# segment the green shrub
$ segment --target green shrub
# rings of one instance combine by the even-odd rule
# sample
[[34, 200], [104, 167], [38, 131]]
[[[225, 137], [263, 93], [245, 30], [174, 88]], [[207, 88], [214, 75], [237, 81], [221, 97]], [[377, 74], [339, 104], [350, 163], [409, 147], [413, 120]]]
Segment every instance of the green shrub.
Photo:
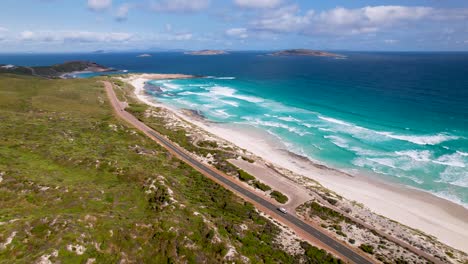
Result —
[[263, 183], [258, 181], [254, 181], [253, 184], [254, 187], [263, 191], [267, 191], [271, 190], [271, 187]]
[[316, 202], [312, 202], [309, 207], [311, 210], [311, 214], [319, 216], [321, 219], [326, 220], [336, 220], [334, 221], [339, 222], [347, 219], [340, 213], [333, 210], [327, 207], [323, 206], [322, 206]]
[[147, 109], [149, 107], [143, 104], [129, 104], [129, 106], [125, 109], [131, 113], [137, 114], [141, 114], [145, 112]]
[[374, 255], [374, 247], [370, 245], [366, 244], [361, 244], [359, 247], [361, 250], [372, 255], [373, 253]]
[[250, 163], [254, 163], [255, 161], [255, 160], [242, 156], [242, 158], [245, 162], [246, 161]]
[[320, 264], [324, 263], [339, 264], [343, 263], [341, 260], [336, 258], [322, 249], [319, 249], [306, 243], [307, 242], [301, 242], [300, 244], [303, 249], [304, 249], [306, 257], [310, 258], [308, 259], [307, 263], [315, 263]]
[[288, 201], [288, 197], [285, 195], [278, 191], [275, 190], [271, 192], [270, 196], [276, 200], [278, 202], [284, 204]]
[[199, 143], [198, 141], [198, 146], [205, 148], [216, 148], [218, 147], [218, 143], [214, 141], [200, 141]]
[[255, 180], [255, 177], [246, 172], [242, 170], [238, 170], [238, 176], [240, 180], [248, 182], [252, 180]]

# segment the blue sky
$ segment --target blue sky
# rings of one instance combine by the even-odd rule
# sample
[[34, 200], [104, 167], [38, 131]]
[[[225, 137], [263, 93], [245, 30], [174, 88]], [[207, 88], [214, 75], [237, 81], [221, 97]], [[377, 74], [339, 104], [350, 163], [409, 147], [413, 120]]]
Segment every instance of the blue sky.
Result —
[[0, 4], [0, 52], [67, 52], [103, 50], [190, 49], [203, 49], [259, 50], [293, 48], [305, 48], [329, 50], [446, 51], [468, 51], [468, 0], [410, 0], [405, 1], [347, 0], [314, 1], [310, 0], [2, 0]]

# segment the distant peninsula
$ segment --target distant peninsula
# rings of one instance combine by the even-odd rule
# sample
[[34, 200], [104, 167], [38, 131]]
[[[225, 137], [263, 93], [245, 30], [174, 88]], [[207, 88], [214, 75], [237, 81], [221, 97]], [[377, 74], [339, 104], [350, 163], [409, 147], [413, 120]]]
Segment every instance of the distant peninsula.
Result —
[[195, 51], [187, 52], [184, 54], [193, 55], [206, 56], [219, 55], [228, 54], [228, 52], [221, 50], [202, 50], [198, 51]]
[[290, 49], [288, 50], [277, 51], [268, 55], [275, 56], [308, 56], [323, 57], [327, 57], [344, 58], [345, 56], [338, 54], [323, 51], [304, 49]]
[[62, 64], [57, 64], [50, 66], [38, 66], [30, 67], [26, 66], [6, 65], [0, 65], [0, 73], [6, 73], [27, 75], [31, 75], [46, 78], [70, 78], [70, 74], [71, 75], [75, 73], [86, 72], [109, 72], [115, 70], [98, 64], [94, 62], [86, 61], [70, 61]]

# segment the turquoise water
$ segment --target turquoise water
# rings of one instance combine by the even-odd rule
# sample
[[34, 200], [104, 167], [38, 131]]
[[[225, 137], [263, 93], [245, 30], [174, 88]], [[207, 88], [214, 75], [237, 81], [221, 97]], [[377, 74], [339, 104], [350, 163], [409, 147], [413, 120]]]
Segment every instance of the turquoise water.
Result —
[[[363, 172], [425, 190], [463, 205], [468, 205], [468, 53], [344, 53], [348, 58], [342, 60], [327, 58], [265, 56], [265, 52], [241, 52], [218, 56], [191, 56], [178, 53], [155, 53], [151, 58], [137, 58], [137, 54], [66, 54], [0, 55], [0, 63], [22, 65], [47, 65], [75, 59], [86, 59], [121, 70], [132, 72], [178, 73], [216, 76], [207, 78], [153, 82], [163, 88], [163, 93], [152, 95], [158, 100], [177, 107], [200, 110], [208, 119], [219, 122], [250, 125], [264, 130], [280, 140], [293, 152], [334, 167], [354, 173]], [[89, 74], [82, 77], [94, 76]]]
[[[162, 87], [163, 93], [152, 94], [160, 101], [176, 107], [200, 110], [209, 120], [230, 123], [245, 124], [263, 129], [280, 140], [287, 146], [289, 151], [352, 173], [369, 172], [384, 178], [428, 191], [461, 204], [468, 204], [468, 137], [466, 127], [466, 116], [454, 114], [450, 111], [460, 111], [452, 104], [459, 103], [460, 98], [434, 98], [429, 89], [409, 91], [413, 87], [401, 87], [397, 89], [374, 91], [372, 84], [396, 76], [381, 76], [382, 80], [373, 81], [371, 76], [360, 76], [360, 80], [349, 87], [350, 82], [344, 83], [335, 80], [311, 75], [284, 79], [280, 78], [272, 80], [245, 78], [233, 76], [223, 76], [186, 80], [174, 80], [152, 81], [152, 84]], [[442, 107], [444, 100], [454, 100], [448, 104], [449, 108]], [[463, 100], [459, 106], [462, 112], [467, 110]], [[437, 90], [446, 88], [434, 86]], [[371, 91], [365, 91], [369, 86]]]

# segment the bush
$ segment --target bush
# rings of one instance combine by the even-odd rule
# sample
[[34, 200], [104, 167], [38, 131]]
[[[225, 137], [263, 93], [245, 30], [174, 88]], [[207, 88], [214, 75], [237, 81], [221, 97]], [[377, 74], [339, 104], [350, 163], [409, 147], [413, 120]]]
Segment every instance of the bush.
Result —
[[270, 196], [276, 200], [278, 202], [284, 204], [288, 201], [288, 197], [280, 192], [275, 190], [272, 192], [271, 192]]
[[354, 244], [355, 243], [355, 239], [350, 238], [348, 241], [350, 244]]
[[204, 148], [213, 148], [213, 149], [218, 147], [218, 143], [214, 141], [202, 141], [198, 143], [198, 146]]
[[147, 110], [148, 106], [147, 106], [143, 104], [129, 104], [129, 106], [125, 109], [132, 113], [136, 114], [143, 113]]
[[322, 263], [326, 263], [339, 264], [343, 263], [341, 260], [336, 258], [322, 249], [319, 249], [306, 243], [307, 242], [301, 242], [300, 244], [303, 249], [304, 249], [305, 253], [305, 256], [309, 259], [305, 262], [308, 263], [318, 263], [316, 264]]
[[326, 201], [332, 205], [336, 205], [336, 204], [338, 201], [334, 199], [330, 198], [325, 199], [328, 200]]
[[366, 244], [361, 244], [359, 247], [361, 250], [365, 252], [370, 254], [374, 254], [374, 247], [370, 245]]
[[254, 181], [253, 184], [254, 187], [259, 189], [263, 191], [267, 191], [271, 190], [271, 187], [263, 183], [258, 181]]
[[342, 215], [342, 214], [331, 209], [327, 207], [321, 205], [316, 202], [313, 202], [310, 204], [311, 214], [319, 216], [322, 220], [331, 220], [329, 219], [339, 222], [347, 219]]
[[242, 170], [238, 170], [238, 176], [240, 180], [248, 182], [248, 181], [255, 180], [255, 177], [246, 172]]
[[250, 163], [254, 163], [255, 161], [252, 159], [242, 156], [242, 158], [245, 162], [246, 161]]

